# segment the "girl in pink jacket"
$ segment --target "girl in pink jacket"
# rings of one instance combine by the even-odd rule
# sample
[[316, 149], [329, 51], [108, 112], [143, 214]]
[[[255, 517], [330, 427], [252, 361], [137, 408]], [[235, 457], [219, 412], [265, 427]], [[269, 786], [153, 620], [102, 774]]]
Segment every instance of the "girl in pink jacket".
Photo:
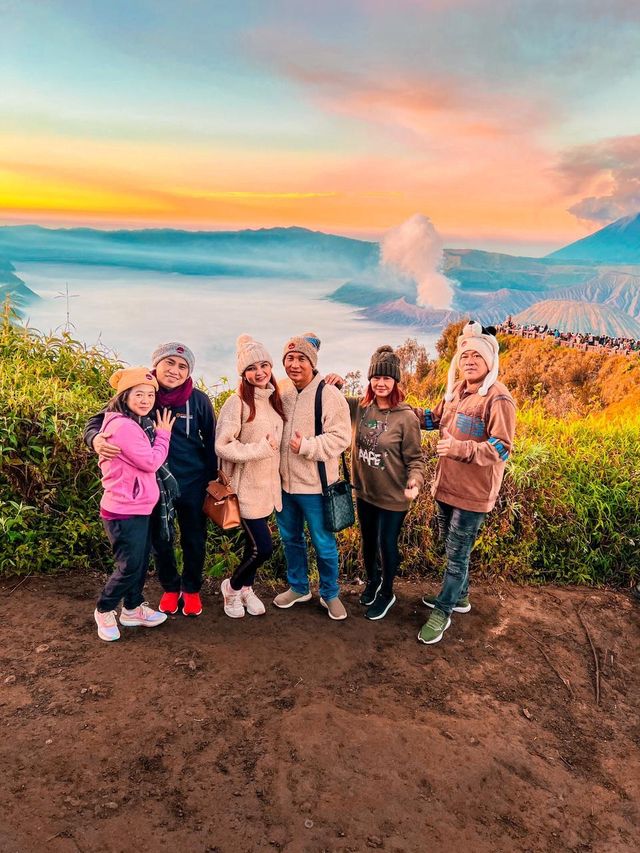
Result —
[[[151, 372], [142, 366], [115, 371], [109, 383], [117, 392], [108, 405], [101, 432], [110, 441], [121, 448], [120, 454], [113, 459], [99, 458], [104, 492], [100, 504], [100, 513], [106, 533], [112, 547], [116, 568], [103, 589], [94, 612], [99, 637], [106, 641], [118, 640], [120, 635], [116, 619], [116, 608], [122, 598], [123, 605], [119, 619], [121, 625], [130, 626], [156, 627], [166, 620], [166, 615], [147, 606], [142, 595], [149, 559], [151, 514], [162, 495], [165, 510], [169, 511], [175, 482], [167, 469], [161, 470], [167, 457], [172, 426], [175, 420], [166, 409], [156, 415], [155, 429], [149, 414], [154, 406], [158, 384]], [[168, 527], [167, 513], [160, 515]]]

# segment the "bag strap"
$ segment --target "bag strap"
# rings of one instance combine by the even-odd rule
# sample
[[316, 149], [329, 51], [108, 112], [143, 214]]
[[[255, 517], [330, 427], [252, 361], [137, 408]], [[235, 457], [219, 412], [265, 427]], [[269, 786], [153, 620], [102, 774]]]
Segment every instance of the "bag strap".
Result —
[[[325, 381], [321, 380], [316, 390], [314, 407], [315, 415], [315, 436], [323, 434], [322, 419], [322, 393], [325, 386]], [[322, 461], [318, 461], [317, 464], [323, 493], [325, 493], [328, 487], [326, 473], [326, 464]], [[350, 484], [350, 474], [345, 454], [343, 451], [341, 456], [345, 481]]]

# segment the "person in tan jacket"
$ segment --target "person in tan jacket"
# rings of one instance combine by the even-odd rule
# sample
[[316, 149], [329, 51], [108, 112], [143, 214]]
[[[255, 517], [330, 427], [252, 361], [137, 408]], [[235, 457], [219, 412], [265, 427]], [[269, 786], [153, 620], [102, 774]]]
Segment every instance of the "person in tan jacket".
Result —
[[[468, 597], [469, 562], [472, 549], [486, 514], [493, 509], [502, 483], [506, 461], [511, 451], [515, 429], [516, 406], [507, 388], [497, 380], [499, 366], [498, 343], [493, 329], [484, 330], [478, 322], [468, 322], [458, 339], [456, 352], [449, 369], [447, 390], [443, 400], [435, 408], [424, 412], [426, 429], [440, 429], [440, 437], [436, 449], [439, 457], [432, 493], [437, 503], [440, 534], [445, 547], [447, 562], [442, 588], [437, 596], [423, 596], [423, 603], [434, 610], [418, 635], [419, 642], [430, 644], [439, 642], [450, 623], [451, 612], [467, 613], [471, 608]], [[456, 371], [462, 375], [456, 383]]]
[[253, 616], [265, 614], [265, 606], [252, 589], [258, 568], [269, 559], [273, 551], [272, 539], [268, 521], [274, 510], [279, 511], [282, 507], [280, 477], [280, 445], [283, 431], [284, 413], [281, 399], [272, 374], [273, 361], [265, 346], [248, 335], [241, 335], [237, 341], [237, 368], [240, 379], [239, 390], [227, 399], [220, 410], [216, 434], [215, 448], [223, 471], [229, 476], [232, 488], [238, 497], [242, 527], [245, 537], [244, 556], [231, 576], [221, 583], [225, 614], [232, 618], [242, 618], [246, 612]]
[[311, 599], [308, 574], [307, 549], [304, 533], [305, 522], [315, 550], [320, 578], [320, 602], [332, 620], [344, 620], [348, 614], [339, 598], [337, 546], [334, 533], [327, 528], [324, 517], [322, 489], [317, 462], [325, 462], [328, 485], [339, 480], [339, 457], [350, 444], [351, 430], [349, 407], [342, 393], [334, 385], [325, 385], [321, 391], [323, 433], [315, 435], [315, 401], [317, 388], [323, 380], [316, 368], [320, 341], [315, 333], [305, 333], [288, 340], [284, 347], [283, 362], [288, 378], [280, 387], [285, 417], [281, 454], [282, 509], [277, 514], [277, 521], [284, 548], [290, 588], [276, 597], [273, 604], [284, 609]]

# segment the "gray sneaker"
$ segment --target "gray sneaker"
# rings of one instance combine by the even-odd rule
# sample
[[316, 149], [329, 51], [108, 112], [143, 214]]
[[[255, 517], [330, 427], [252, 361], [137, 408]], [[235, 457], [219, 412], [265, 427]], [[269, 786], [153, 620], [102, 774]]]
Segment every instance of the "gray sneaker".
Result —
[[292, 607], [294, 604], [306, 602], [312, 599], [311, 591], [305, 594], [298, 593], [290, 588], [289, 589], [275, 597], [273, 601], [274, 605], [282, 609], [286, 609]]
[[333, 598], [326, 602], [321, 596], [320, 603], [327, 611], [330, 619], [337, 621], [340, 621], [346, 619], [348, 614], [344, 606], [338, 597]]
[[[460, 597], [453, 609], [455, 612], [462, 613], [468, 613], [471, 609], [471, 604], [468, 596]], [[422, 603], [429, 608], [436, 608], [437, 596], [433, 595], [426, 595], [422, 597]]]

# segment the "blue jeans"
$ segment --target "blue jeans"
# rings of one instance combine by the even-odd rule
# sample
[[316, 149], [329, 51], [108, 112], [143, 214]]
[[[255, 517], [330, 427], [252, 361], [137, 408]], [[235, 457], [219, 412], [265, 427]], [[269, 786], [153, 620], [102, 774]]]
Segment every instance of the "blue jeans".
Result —
[[436, 601], [436, 607], [449, 616], [458, 600], [468, 594], [469, 578], [469, 564], [471, 552], [486, 513], [460, 509], [441, 502], [437, 501], [437, 510], [440, 538], [445, 548], [447, 563], [442, 587]]
[[320, 580], [319, 593], [326, 602], [339, 596], [338, 573], [338, 555], [335, 535], [325, 527], [322, 494], [290, 494], [282, 491], [282, 510], [276, 514], [277, 522], [285, 553], [288, 581], [292, 590], [300, 594], [307, 594], [309, 590], [307, 548], [304, 532], [304, 526], [306, 522], [316, 555]]

